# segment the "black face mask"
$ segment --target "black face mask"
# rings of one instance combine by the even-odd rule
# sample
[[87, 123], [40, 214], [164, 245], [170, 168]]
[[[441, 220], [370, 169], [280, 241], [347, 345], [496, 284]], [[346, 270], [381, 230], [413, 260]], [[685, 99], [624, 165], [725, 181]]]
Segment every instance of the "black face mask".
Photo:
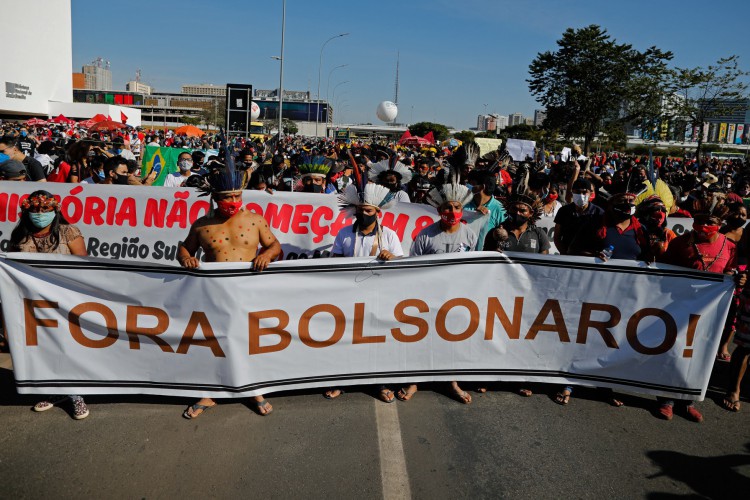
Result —
[[303, 188], [303, 192], [314, 193], [322, 193], [323, 191], [323, 186], [316, 184], [311, 184], [309, 185], [305, 185]]
[[627, 204], [620, 204], [614, 205], [611, 213], [613, 218], [617, 221], [620, 222], [630, 219], [632, 215], [631, 212], [634, 205], [625, 203]]
[[514, 227], [519, 227], [528, 222], [529, 221], [529, 217], [516, 213], [514, 214], [509, 214], [508, 222]]
[[125, 185], [128, 184], [128, 175], [126, 174], [117, 174], [117, 175], [113, 182], [115, 184]]
[[361, 229], [366, 228], [377, 221], [377, 214], [371, 215], [367, 215], [362, 213], [358, 213], [355, 215], [357, 227]]
[[726, 222], [729, 227], [736, 229], [744, 226], [747, 221], [745, 218], [734, 216], [735, 217], [730, 217], [726, 219]]

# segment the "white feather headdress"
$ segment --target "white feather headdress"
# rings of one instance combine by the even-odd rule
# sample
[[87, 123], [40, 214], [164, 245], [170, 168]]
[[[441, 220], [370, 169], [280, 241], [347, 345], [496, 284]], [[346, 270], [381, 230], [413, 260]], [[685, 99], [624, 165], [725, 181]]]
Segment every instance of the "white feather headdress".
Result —
[[412, 171], [405, 165], [399, 161], [395, 160], [395, 156], [391, 159], [385, 159], [371, 165], [369, 171], [368, 176], [371, 181], [376, 182], [380, 174], [387, 171], [392, 171], [401, 177], [400, 182], [402, 184], [408, 184], [412, 178]]
[[383, 209], [389, 208], [396, 202], [390, 194], [390, 190], [383, 186], [372, 183], [365, 184], [364, 191], [359, 191], [354, 184], [348, 185], [338, 197], [339, 204], [341, 209], [346, 211], [353, 215], [358, 206], [367, 205]]
[[436, 208], [446, 202], [459, 202], [463, 207], [473, 199], [473, 192], [467, 187], [457, 183], [450, 183], [442, 186], [432, 188], [428, 193], [425, 199], [430, 205]]

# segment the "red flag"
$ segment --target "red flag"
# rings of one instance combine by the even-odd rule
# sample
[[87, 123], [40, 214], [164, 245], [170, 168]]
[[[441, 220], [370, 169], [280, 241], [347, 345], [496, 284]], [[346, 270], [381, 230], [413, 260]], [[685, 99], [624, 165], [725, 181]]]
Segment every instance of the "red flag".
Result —
[[121, 123], [126, 124], [128, 119], [128, 118], [121, 110], [120, 115], [121, 115], [120, 117]]
[[112, 119], [110, 115], [107, 115], [107, 119], [108, 121], [112, 121]]
[[426, 140], [430, 142], [428, 143], [434, 144], [435, 142], [434, 136], [432, 131], [431, 131], [423, 137]]
[[401, 137], [398, 142], [398, 144], [400, 144], [407, 139], [411, 137], [412, 137], [410, 131], [407, 129]]

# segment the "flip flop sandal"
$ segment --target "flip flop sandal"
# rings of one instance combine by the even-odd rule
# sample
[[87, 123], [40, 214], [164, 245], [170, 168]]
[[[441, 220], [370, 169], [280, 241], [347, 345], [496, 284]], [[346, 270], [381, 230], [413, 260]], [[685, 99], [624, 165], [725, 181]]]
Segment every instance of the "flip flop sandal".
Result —
[[524, 397], [530, 397], [534, 394], [533, 393], [530, 389], [519, 389], [518, 392], [518, 394]]
[[[568, 386], [561, 391], [556, 394], [555, 402], [560, 405], [564, 406], [569, 404], [572, 393], [573, 392], [572, 387]], [[564, 394], [565, 391], [569, 394]]]
[[[345, 393], [344, 389], [332, 388], [328, 390], [323, 395], [326, 399], [330, 400], [335, 399], [339, 397]], [[340, 392], [339, 393], [338, 395], [334, 396], [329, 393], [336, 391]]]
[[471, 401], [471, 397], [466, 391], [462, 391], [460, 392], [454, 392], [455, 396], [457, 397], [458, 401], [464, 404], [471, 404], [472, 400]]
[[395, 402], [396, 399], [393, 391], [386, 389], [381, 389], [380, 394], [380, 400], [386, 403], [391, 403]]
[[267, 400], [262, 400], [260, 401], [255, 401], [255, 404], [258, 410], [258, 413], [262, 416], [266, 416], [270, 415], [273, 411], [273, 409], [270, 410], [265, 413], [262, 413], [261, 410], [266, 404], [270, 405]]
[[396, 398], [403, 402], [409, 401], [409, 400], [413, 398], [417, 391], [411, 392], [409, 392], [403, 388], [396, 393]]
[[734, 401], [727, 398], [725, 398], [722, 405], [726, 410], [733, 412], [739, 412], [741, 408], [738, 405], [740, 404], [740, 400], [734, 400]]
[[[206, 411], [216, 406], [216, 404], [212, 405], [201, 405], [196, 403], [190, 406], [184, 411], [182, 416], [188, 420], [197, 418], [201, 415]], [[189, 411], [190, 409], [194, 412], [201, 409], [201, 413], [190, 415]]]

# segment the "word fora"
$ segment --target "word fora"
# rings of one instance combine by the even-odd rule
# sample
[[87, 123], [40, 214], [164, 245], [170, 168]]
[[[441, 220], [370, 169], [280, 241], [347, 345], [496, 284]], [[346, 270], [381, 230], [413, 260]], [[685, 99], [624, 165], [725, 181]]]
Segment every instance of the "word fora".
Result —
[[[508, 315], [497, 297], [488, 297], [484, 319], [477, 302], [466, 298], [452, 298], [438, 307], [432, 326], [426, 317], [431, 311], [430, 306], [421, 299], [405, 299], [394, 306], [393, 319], [401, 325], [389, 329], [391, 336], [396, 342], [411, 343], [423, 340], [431, 330], [446, 342], [459, 342], [467, 340], [480, 331], [480, 323], [484, 320], [483, 339], [492, 341], [498, 321], [509, 340], [520, 340], [524, 298], [515, 296], [513, 313]], [[193, 311], [176, 348], [158, 336], [168, 331], [170, 320], [168, 312], [156, 307], [127, 305], [126, 309], [125, 332], [131, 349], [140, 349], [140, 338], [147, 338], [165, 352], [183, 354], [193, 345], [210, 348], [215, 357], [226, 357], [205, 312]], [[659, 355], [667, 352], [675, 345], [678, 335], [677, 322], [669, 312], [657, 308], [644, 308], [635, 312], [626, 322], [625, 339], [632, 349], [643, 355]], [[69, 333], [77, 343], [87, 348], [106, 348], [117, 342], [120, 336], [116, 314], [106, 305], [94, 302], [83, 302], [67, 312]], [[340, 342], [347, 332], [347, 316], [341, 308], [332, 304], [317, 304], [305, 310], [297, 321], [296, 335], [301, 343], [310, 348], [325, 348]], [[287, 348], [293, 340], [289, 312], [279, 309], [248, 312], [249, 355], [278, 352]], [[585, 302], [581, 306], [575, 343], [586, 344], [590, 330], [596, 331], [608, 348], [620, 348], [611, 330], [622, 321], [622, 313], [615, 305]], [[524, 340], [534, 340], [540, 332], [555, 332], [561, 342], [570, 343], [571, 338], [558, 300], [548, 299], [540, 309], [524, 336]], [[38, 346], [38, 327], [59, 328], [58, 320], [38, 317], [36, 309], [60, 309], [57, 302], [24, 298], [25, 345]], [[354, 303], [351, 325], [351, 344], [374, 344], [386, 342], [386, 335], [364, 335], [365, 303]], [[639, 337], [639, 325], [646, 317], [660, 320], [663, 325], [663, 336], [657, 345], [645, 345]], [[101, 316], [108, 335], [95, 339], [86, 336], [81, 326], [83, 314]], [[692, 357], [692, 345], [700, 315], [690, 314], [683, 357]], [[333, 319], [333, 332], [310, 331], [313, 319], [319, 315], [327, 315]], [[452, 311], [469, 322], [464, 331], [450, 331], [447, 320]], [[141, 318], [150, 317], [155, 326], [143, 327]], [[593, 319], [594, 313], [608, 316], [604, 319]], [[204, 338], [194, 338], [199, 328]], [[89, 316], [88, 324], [97, 324]], [[652, 342], [655, 335], [651, 332], [649, 336]]]

